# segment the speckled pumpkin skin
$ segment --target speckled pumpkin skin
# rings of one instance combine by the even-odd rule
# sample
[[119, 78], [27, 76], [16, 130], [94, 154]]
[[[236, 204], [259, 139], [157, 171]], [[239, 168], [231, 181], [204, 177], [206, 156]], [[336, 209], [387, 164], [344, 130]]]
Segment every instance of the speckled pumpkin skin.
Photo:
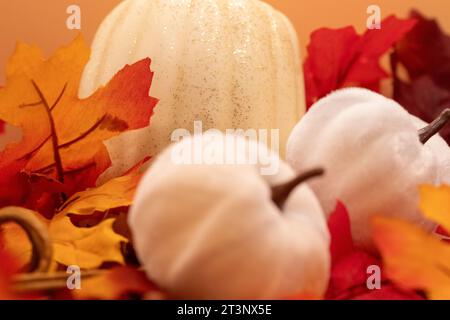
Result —
[[184, 127], [192, 132], [195, 120], [202, 120], [204, 130], [215, 128], [221, 130], [237, 128], [246, 129], [280, 129], [280, 151], [284, 155], [284, 146], [290, 131], [304, 112], [304, 93], [297, 36], [289, 20], [269, 5], [257, 0], [125, 0], [102, 23], [93, 42], [92, 56], [84, 71], [79, 92], [81, 98], [91, 94], [100, 86], [105, 84], [125, 65], [147, 57], [152, 59], [152, 69], [155, 74], [150, 94], [160, 100], [149, 127], [138, 131], [124, 134], [110, 142], [108, 146], [114, 164], [112, 175], [121, 173], [145, 155], [155, 155], [169, 143], [172, 130]]

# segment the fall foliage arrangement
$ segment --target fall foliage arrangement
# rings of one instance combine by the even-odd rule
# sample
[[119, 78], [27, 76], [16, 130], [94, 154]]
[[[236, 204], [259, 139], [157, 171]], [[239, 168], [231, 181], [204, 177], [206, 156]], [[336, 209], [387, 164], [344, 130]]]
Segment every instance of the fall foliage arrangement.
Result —
[[[319, 29], [313, 33], [302, 69], [295, 31], [287, 18], [259, 0], [248, 0], [215, 13], [227, 22], [218, 25], [206, 0], [188, 8], [180, 4], [150, 6], [140, 1], [126, 0], [103, 21], [90, 52], [81, 35], [46, 59], [38, 47], [19, 43], [6, 68], [6, 84], [0, 88], [0, 299], [193, 299], [450, 299], [450, 123], [450, 38], [440, 28], [438, 23], [413, 10], [407, 20], [391, 16], [383, 20], [381, 29], [358, 34], [352, 26], [340, 29]], [[230, 158], [251, 159], [250, 150], [258, 149], [280, 165], [275, 175], [261, 175], [262, 164], [173, 164], [174, 151], [213, 142], [213, 150], [222, 150], [230, 137], [220, 133], [190, 137], [170, 145], [170, 133], [179, 128], [190, 129], [196, 120], [201, 120], [207, 129], [280, 129], [280, 154], [261, 144], [234, 136], [244, 146], [220, 154], [222, 160]], [[367, 286], [368, 272], [372, 266], [381, 266], [381, 286], [373, 290]], [[68, 288], [68, 278], [73, 267], [81, 271], [81, 288]], [[218, 9], [228, 5], [228, 0], [216, 0]], [[16, 128], [21, 133], [13, 136], [6, 128]], [[173, 19], [175, 14], [186, 19]]]

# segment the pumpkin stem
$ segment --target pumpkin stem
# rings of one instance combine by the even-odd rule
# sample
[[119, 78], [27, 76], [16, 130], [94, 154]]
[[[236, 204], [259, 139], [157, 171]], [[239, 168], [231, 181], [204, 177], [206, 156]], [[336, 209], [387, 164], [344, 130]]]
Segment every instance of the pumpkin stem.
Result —
[[419, 138], [422, 144], [424, 144], [427, 142], [443, 128], [450, 122], [450, 108], [447, 108], [430, 124], [424, 128], [420, 130], [419, 131]]
[[32, 244], [32, 257], [29, 266], [29, 272], [48, 272], [52, 259], [52, 245], [48, 235], [46, 226], [36, 217], [32, 211], [23, 208], [15, 207], [7, 207], [0, 210], [0, 225], [11, 222], [17, 223], [22, 228], [23, 228]]
[[272, 187], [272, 201], [281, 209], [291, 193], [297, 186], [313, 178], [318, 177], [324, 175], [325, 170], [321, 168], [316, 168], [303, 173], [299, 175], [290, 181], [280, 185]]

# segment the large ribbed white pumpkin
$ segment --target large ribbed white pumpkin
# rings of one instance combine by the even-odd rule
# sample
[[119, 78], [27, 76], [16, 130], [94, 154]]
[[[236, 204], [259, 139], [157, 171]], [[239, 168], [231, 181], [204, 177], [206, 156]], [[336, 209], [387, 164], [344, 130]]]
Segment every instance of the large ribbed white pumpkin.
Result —
[[133, 165], [145, 155], [155, 155], [164, 147], [169, 144], [172, 131], [178, 128], [193, 130], [195, 120], [203, 121], [203, 129], [215, 128], [221, 130], [237, 128], [246, 129], [280, 129], [280, 150], [284, 154], [284, 145], [291, 130], [304, 112], [304, 94], [299, 51], [296, 33], [288, 18], [268, 5], [258, 0], [126, 0], [113, 10], [100, 27], [93, 43], [92, 56], [84, 71], [79, 92], [80, 97], [88, 96], [111, 79], [115, 73], [125, 65], [147, 57], [152, 59], [152, 69], [155, 74], [150, 94], [160, 100], [149, 127], [138, 131], [124, 134], [108, 143], [108, 148], [113, 160], [113, 167], [109, 175], [116, 175]]

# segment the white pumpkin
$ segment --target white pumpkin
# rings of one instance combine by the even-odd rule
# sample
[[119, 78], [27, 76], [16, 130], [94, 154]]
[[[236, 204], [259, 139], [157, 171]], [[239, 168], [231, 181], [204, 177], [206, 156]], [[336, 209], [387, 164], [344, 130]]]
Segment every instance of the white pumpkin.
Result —
[[304, 111], [304, 93], [299, 51], [296, 32], [288, 19], [269, 5], [257, 0], [126, 0], [111, 12], [101, 25], [93, 43], [92, 56], [84, 71], [79, 92], [80, 97], [86, 97], [105, 84], [125, 65], [147, 57], [152, 59], [151, 67], [155, 74], [150, 94], [160, 100], [149, 128], [127, 133], [111, 141], [108, 146], [113, 162], [110, 174], [117, 175], [136, 163], [145, 155], [154, 155], [169, 144], [172, 131], [178, 128], [185, 128], [192, 131], [195, 120], [203, 121], [203, 129], [215, 128], [221, 130], [238, 128], [245, 129], [280, 129], [281, 149], [282, 154], [289, 133]]
[[[177, 298], [212, 299], [278, 299], [302, 294], [306, 297], [321, 297], [327, 288], [329, 273], [329, 235], [324, 214], [313, 192], [304, 184], [296, 187], [282, 205], [277, 206], [272, 198], [276, 193], [270, 189], [295, 177], [291, 168], [262, 144], [246, 141], [237, 136], [211, 140], [211, 135], [207, 134], [184, 139], [160, 154], [142, 179], [137, 191], [129, 217], [129, 223], [133, 238], [133, 245], [142, 264], [149, 277]], [[201, 161], [196, 164], [182, 163], [175, 159], [181, 150], [189, 150], [193, 147], [202, 147]], [[278, 163], [278, 171], [273, 175], [261, 175], [261, 169], [270, 163]], [[268, 156], [267, 161], [252, 163], [252, 149]], [[245, 159], [239, 164], [232, 164], [229, 159]], [[210, 154], [214, 154], [215, 163], [211, 161]], [[234, 144], [234, 148], [224, 148]]]
[[359, 245], [373, 250], [373, 243], [371, 237], [371, 218], [375, 215], [385, 215], [405, 219], [431, 232], [435, 226], [420, 213], [418, 187], [422, 184], [438, 184], [450, 182], [450, 148], [440, 136], [436, 135], [424, 144], [419, 140], [418, 130], [428, 126], [425, 122], [411, 115], [394, 101], [369, 90], [354, 88], [337, 91], [318, 101], [311, 108], [294, 129], [288, 141], [287, 150], [287, 159], [294, 169], [300, 172], [313, 165], [323, 166], [327, 173], [324, 178], [312, 181], [310, 185], [317, 195], [326, 213], [331, 213], [338, 200], [342, 200], [348, 209], [351, 220], [353, 239]]

